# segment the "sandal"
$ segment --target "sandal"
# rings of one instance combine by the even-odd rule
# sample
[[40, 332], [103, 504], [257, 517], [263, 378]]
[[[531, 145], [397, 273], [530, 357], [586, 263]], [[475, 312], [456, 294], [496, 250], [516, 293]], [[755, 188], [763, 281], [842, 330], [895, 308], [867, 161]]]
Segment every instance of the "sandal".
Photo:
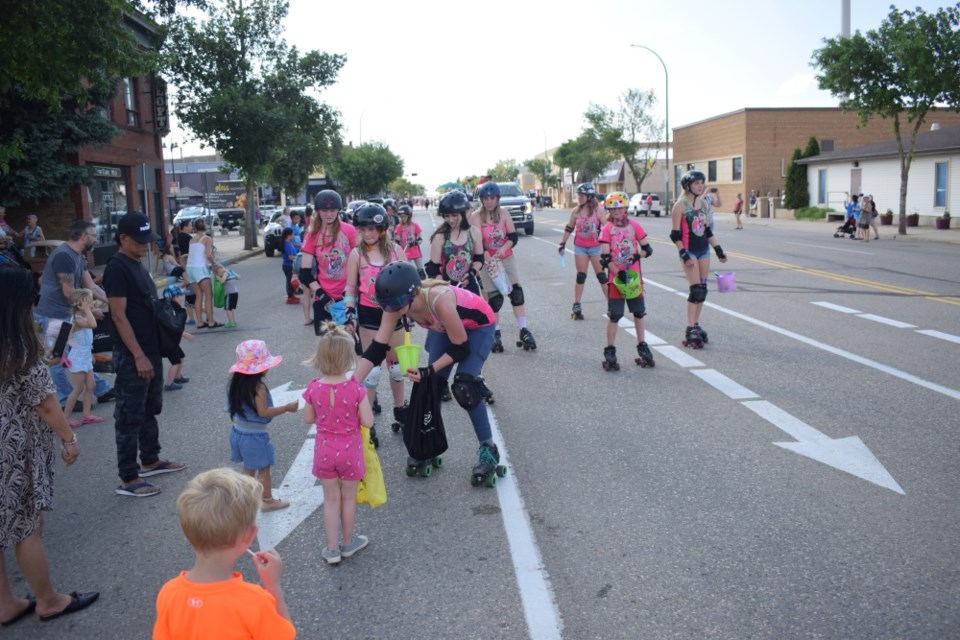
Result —
[[215, 322], [214, 324], [208, 326], [207, 328], [215, 329], [216, 328], [223, 328], [225, 325], [219, 322]]
[[202, 323], [204, 324], [200, 324], [195, 328], [200, 329], [205, 329], [210, 328], [210, 325], [206, 323]]
[[97, 416], [92, 415], [84, 417], [80, 421], [82, 425], [97, 424], [104, 422], [104, 418]]
[[121, 485], [117, 487], [116, 492], [119, 495], [140, 498], [153, 496], [160, 493], [160, 488], [154, 486], [146, 482], [141, 481], [125, 487]]
[[270, 512], [280, 510], [288, 507], [291, 505], [288, 501], [275, 498], [270, 498], [268, 499], [263, 499], [263, 503], [261, 507], [261, 512]]

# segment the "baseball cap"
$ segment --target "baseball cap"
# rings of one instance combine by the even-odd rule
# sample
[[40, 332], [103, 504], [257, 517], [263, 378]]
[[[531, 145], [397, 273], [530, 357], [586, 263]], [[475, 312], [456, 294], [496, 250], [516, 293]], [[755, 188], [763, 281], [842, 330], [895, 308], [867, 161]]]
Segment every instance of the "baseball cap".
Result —
[[159, 241], [160, 237], [153, 232], [149, 220], [144, 214], [137, 212], [129, 212], [120, 219], [117, 226], [118, 239], [121, 234], [126, 235], [138, 243], [145, 244], [152, 242]]

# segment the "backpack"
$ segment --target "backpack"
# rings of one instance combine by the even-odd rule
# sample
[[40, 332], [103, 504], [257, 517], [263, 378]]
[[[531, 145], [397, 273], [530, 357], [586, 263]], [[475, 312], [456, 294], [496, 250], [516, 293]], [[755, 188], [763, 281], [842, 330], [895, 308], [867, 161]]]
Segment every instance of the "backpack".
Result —
[[154, 301], [155, 315], [160, 354], [164, 358], [174, 358], [178, 356], [180, 351], [179, 345], [184, 331], [187, 317], [186, 311], [173, 301], [165, 298], [161, 298]]

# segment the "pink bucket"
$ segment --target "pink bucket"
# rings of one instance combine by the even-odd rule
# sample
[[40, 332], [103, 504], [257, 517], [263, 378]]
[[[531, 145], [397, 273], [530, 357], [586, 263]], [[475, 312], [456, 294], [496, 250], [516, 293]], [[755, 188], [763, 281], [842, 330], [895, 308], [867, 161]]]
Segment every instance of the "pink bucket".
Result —
[[720, 292], [731, 292], [736, 290], [735, 276], [733, 272], [728, 272], [724, 273], [716, 273], [717, 290]]

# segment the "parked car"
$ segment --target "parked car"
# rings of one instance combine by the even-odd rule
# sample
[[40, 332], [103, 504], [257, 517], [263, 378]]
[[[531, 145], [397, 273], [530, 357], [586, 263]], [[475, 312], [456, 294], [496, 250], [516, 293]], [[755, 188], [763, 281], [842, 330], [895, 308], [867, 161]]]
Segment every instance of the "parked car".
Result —
[[[531, 199], [524, 194], [518, 183], [512, 182], [497, 183], [500, 189], [500, 206], [510, 214], [515, 226], [518, 230], [522, 229], [526, 235], [534, 235], [533, 207]], [[473, 196], [477, 198], [475, 189]]]
[[217, 210], [217, 217], [224, 234], [231, 230], [238, 228], [246, 215], [246, 210], [239, 208], [231, 208], [227, 209], [221, 209]]
[[278, 209], [278, 207], [274, 205], [263, 205], [259, 208], [260, 218], [260, 224], [264, 226]]
[[355, 224], [356, 220], [355, 215], [357, 209], [365, 204], [367, 204], [367, 200], [354, 200], [347, 204], [345, 209], [346, 213], [346, 221], [350, 222], [351, 224]]
[[655, 217], [659, 217], [661, 213], [660, 199], [658, 194], [638, 193], [630, 198], [628, 205], [628, 215], [639, 216], [641, 212], [648, 216], [646, 201], [648, 195], [652, 195], [652, 201], [649, 213], [653, 213]]
[[212, 210], [204, 207], [196, 206], [191, 206], [182, 208], [174, 217], [173, 223], [179, 225], [183, 220], [188, 220], [192, 223], [199, 218], [203, 218], [206, 223], [208, 230], [211, 230], [216, 222], [218, 221]]
[[280, 240], [282, 231], [281, 219], [283, 215], [283, 210], [278, 210], [273, 213], [264, 229], [264, 241], [265, 253], [267, 257], [273, 257], [276, 252], [281, 252]]

